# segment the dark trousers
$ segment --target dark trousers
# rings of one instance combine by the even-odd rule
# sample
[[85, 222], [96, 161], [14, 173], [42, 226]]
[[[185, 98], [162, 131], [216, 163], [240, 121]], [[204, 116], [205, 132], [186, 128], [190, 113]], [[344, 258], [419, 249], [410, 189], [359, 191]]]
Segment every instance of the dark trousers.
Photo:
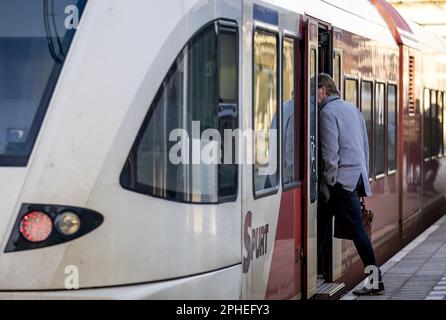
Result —
[[[363, 181], [361, 176], [354, 191], [351, 192], [343, 188], [339, 183], [334, 186], [331, 191], [332, 191], [330, 202], [335, 215], [335, 219], [338, 219], [344, 229], [347, 230], [353, 242], [365, 267], [370, 265], [377, 266], [373, 248], [367, 234], [362, 221], [362, 217], [360, 201], [360, 192], [363, 193]], [[381, 279], [381, 271], [380, 273], [380, 281]]]

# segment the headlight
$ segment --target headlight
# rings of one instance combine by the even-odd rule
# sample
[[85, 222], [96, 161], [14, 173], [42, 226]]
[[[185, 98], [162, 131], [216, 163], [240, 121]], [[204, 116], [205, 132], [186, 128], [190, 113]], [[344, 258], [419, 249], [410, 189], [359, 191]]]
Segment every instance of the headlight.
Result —
[[62, 234], [68, 236], [75, 234], [80, 228], [80, 224], [81, 224], [79, 216], [75, 213], [67, 211], [58, 215], [55, 220], [55, 226], [57, 231]]

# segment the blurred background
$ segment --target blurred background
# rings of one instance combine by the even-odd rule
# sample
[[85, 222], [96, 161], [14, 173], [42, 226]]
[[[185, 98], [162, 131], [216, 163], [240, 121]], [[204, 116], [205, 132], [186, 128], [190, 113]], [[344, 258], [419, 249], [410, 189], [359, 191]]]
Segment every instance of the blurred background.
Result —
[[446, 41], [446, 0], [439, 0], [435, 1], [429, 0], [388, 0], [399, 12], [407, 18], [417, 23], [440, 36], [444, 40]]

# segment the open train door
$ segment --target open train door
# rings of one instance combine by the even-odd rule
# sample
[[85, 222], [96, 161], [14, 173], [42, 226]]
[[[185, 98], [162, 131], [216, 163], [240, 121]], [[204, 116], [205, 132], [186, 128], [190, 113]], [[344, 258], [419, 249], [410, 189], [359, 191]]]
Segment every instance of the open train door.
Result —
[[[335, 73], [334, 64], [340, 68], [339, 50], [340, 46], [338, 32], [334, 33], [331, 25], [307, 16], [306, 42], [305, 100], [305, 121], [306, 125], [305, 146], [306, 157], [304, 188], [304, 255], [306, 263], [304, 267], [304, 297], [309, 298], [314, 296], [319, 299], [336, 299], [342, 292], [341, 290], [346, 286], [342, 283], [333, 283], [333, 280], [339, 278], [339, 255], [340, 245], [338, 241], [333, 241], [332, 230], [333, 226], [331, 217], [318, 205], [318, 177], [319, 173], [318, 130], [318, 101], [317, 97], [318, 83], [318, 75], [321, 71], [337, 78], [338, 87], [340, 84], [340, 69]], [[318, 209], [322, 210], [318, 220]], [[339, 59], [339, 64], [332, 59]], [[334, 260], [333, 249], [336, 249]], [[333, 39], [333, 34], [338, 37]], [[335, 53], [335, 47], [339, 53]]]
[[318, 59], [318, 22], [308, 17], [306, 32], [306, 45], [305, 100], [305, 120], [306, 131], [304, 149], [306, 153], [304, 171], [305, 172], [304, 185], [304, 255], [306, 263], [304, 266], [304, 297], [309, 298], [315, 295], [317, 291], [317, 193], [318, 179], [317, 175], [318, 169], [317, 158], [318, 160], [317, 143], [317, 125], [318, 121], [317, 116], [317, 81]]

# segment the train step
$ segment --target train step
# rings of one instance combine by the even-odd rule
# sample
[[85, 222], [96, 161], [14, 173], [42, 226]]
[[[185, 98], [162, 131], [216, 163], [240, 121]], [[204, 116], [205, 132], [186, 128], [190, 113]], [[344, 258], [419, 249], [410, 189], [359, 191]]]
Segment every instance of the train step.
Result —
[[346, 288], [346, 285], [343, 283], [329, 283], [328, 282], [324, 283], [318, 284], [317, 288], [317, 292], [314, 298], [317, 300], [335, 300], [340, 299]]

